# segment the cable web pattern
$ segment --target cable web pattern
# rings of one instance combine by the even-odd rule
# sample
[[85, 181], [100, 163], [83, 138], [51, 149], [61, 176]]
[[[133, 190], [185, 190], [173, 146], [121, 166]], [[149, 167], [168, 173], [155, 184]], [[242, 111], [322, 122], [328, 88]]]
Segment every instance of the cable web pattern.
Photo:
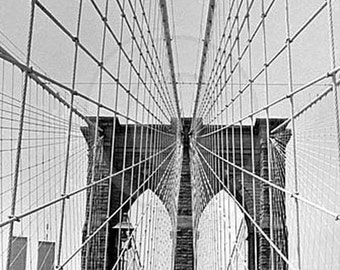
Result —
[[[195, 189], [196, 229], [199, 236], [197, 249], [198, 254], [208, 246], [205, 257], [198, 256], [197, 268], [208, 269], [337, 269], [339, 248], [339, 187], [339, 115], [338, 111], [339, 63], [336, 57], [339, 52], [337, 30], [340, 26], [334, 16], [340, 7], [333, 1], [297, 2], [291, 1], [218, 1], [210, 0], [206, 15], [206, 21], [192, 125], [193, 184]], [[206, 230], [203, 226], [209, 212], [212, 216], [209, 223], [212, 233], [211, 237], [202, 237], [200, 232]], [[237, 232], [246, 223], [247, 236], [239, 238]], [[229, 195], [227, 202], [219, 198], [222, 191]], [[324, 39], [316, 44], [314, 38]]]
[[[242, 0], [185, 2], [200, 13], [201, 22], [196, 25], [179, 10], [184, 4], [178, 0], [80, 0], [76, 1], [20, 0], [15, 3], [5, 0], [0, 15], [0, 270], [97, 269], [112, 270], [205, 269], [308, 270], [340, 268], [340, 170], [339, 63], [340, 3], [333, 0]], [[181, 27], [191, 29], [194, 36], [182, 35]]]
[[[158, 268], [165, 263], [171, 263], [171, 239], [163, 244], [158, 241], [166, 235], [169, 239], [171, 230], [176, 221], [176, 191], [180, 158], [179, 122], [180, 114], [175, 83], [168, 84], [171, 79], [175, 82], [169, 37], [169, 25], [165, 3], [141, 0], [107, 1], [82, 1], [57, 3], [52, 1], [27, 1], [20, 11], [29, 15], [29, 23], [21, 22], [21, 27], [28, 28], [28, 41], [25, 53], [9, 38], [0, 46], [1, 66], [1, 228], [1, 269], [109, 269], [127, 269]], [[158, 251], [156, 245], [162, 245], [165, 251], [170, 249], [168, 258]], [[8, 6], [8, 10], [14, 13], [13, 7]], [[166, 224], [160, 228], [157, 222]]]

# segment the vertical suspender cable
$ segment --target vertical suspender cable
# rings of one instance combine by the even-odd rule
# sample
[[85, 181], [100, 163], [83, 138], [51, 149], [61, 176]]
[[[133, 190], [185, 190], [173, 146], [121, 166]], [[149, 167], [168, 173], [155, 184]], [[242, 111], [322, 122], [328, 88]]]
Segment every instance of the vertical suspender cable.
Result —
[[197, 112], [199, 104], [201, 88], [202, 88], [203, 79], [207, 57], [208, 50], [210, 41], [210, 37], [212, 25], [216, 2], [216, 0], [210, 0], [209, 3], [207, 19], [205, 33], [203, 47], [201, 59], [199, 75], [197, 88], [193, 113], [193, 120], [191, 126], [191, 130], [196, 130], [197, 126], [198, 128], [198, 123], [196, 117]]
[[[294, 104], [294, 96], [290, 96], [290, 110], [292, 129], [292, 137], [293, 159], [293, 166], [294, 166], [293, 170], [295, 190], [296, 194], [300, 193], [299, 192], [298, 175], [297, 155], [296, 132], [295, 120], [294, 115], [295, 115]], [[285, 8], [286, 30], [286, 39], [287, 47], [288, 79], [289, 89], [290, 93], [294, 91], [293, 84], [292, 56], [291, 49], [290, 28], [289, 5], [289, 0], [285, 0]], [[301, 261], [301, 254], [300, 231], [300, 218], [299, 203], [297, 198], [295, 198], [296, 216], [296, 223], [297, 243], [296, 247], [297, 257], [297, 264], [299, 270], [302, 266]]]
[[[21, 155], [22, 139], [23, 135], [24, 123], [26, 100], [28, 85], [29, 73], [29, 69], [31, 58], [31, 54], [33, 35], [33, 29], [35, 13], [35, 1], [31, 0], [30, 18], [28, 38], [27, 49], [26, 64], [27, 70], [25, 73], [24, 86], [22, 92], [19, 128], [17, 144], [15, 164], [14, 179], [12, 191], [12, 199], [10, 212], [11, 216], [15, 216], [16, 206], [16, 202], [18, 186], [19, 178], [19, 171]], [[11, 264], [12, 242], [14, 226], [14, 222], [11, 222], [9, 228], [8, 246], [7, 255], [7, 260], [6, 269], [10, 270]]]
[[[249, 0], [246, 0], [247, 10], [247, 27], [248, 49], [248, 63], [249, 69], [248, 67], [249, 77], [248, 75], [249, 80], [250, 108], [251, 115], [254, 111], [254, 98], [253, 91], [252, 72], [253, 68], [252, 67], [252, 42], [251, 38], [250, 19], [250, 12], [249, 8], [250, 8]], [[252, 114], [250, 117], [250, 125], [251, 147], [251, 172], [255, 175], [255, 155], [254, 124], [254, 118]], [[253, 235], [254, 255], [254, 268], [257, 269], [258, 267], [258, 258], [257, 253], [258, 255], [257, 244], [257, 227], [253, 226], [254, 231]], [[252, 199], [253, 207], [253, 217], [255, 221], [257, 221], [256, 204], [257, 203], [256, 196], [256, 183], [254, 178], [252, 176], [252, 193], [253, 201]]]
[[175, 74], [175, 70], [174, 61], [171, 43], [171, 37], [169, 23], [169, 18], [167, 8], [166, 0], [160, 0], [160, 2], [161, 12], [163, 25], [166, 44], [168, 54], [168, 58], [170, 69], [172, 84], [174, 97], [176, 108], [179, 126], [181, 126], [181, 121], [180, 123], [181, 116], [178, 95], [176, 78]]
[[[92, 152], [92, 161], [91, 176], [91, 180], [90, 185], [95, 181], [96, 174], [98, 173], [96, 170], [96, 163], [101, 161], [96, 161], [97, 151], [98, 151], [99, 131], [99, 124], [100, 108], [102, 93], [103, 69], [105, 53], [106, 34], [107, 26], [105, 22], [108, 12], [108, 0], [106, 0], [105, 9], [105, 17], [103, 21], [103, 29], [101, 49], [101, 57], [99, 65], [99, 70], [98, 91], [97, 102], [98, 102], [97, 106], [95, 127], [94, 136], [94, 140]], [[86, 238], [91, 234], [92, 227], [91, 223], [92, 223], [93, 202], [94, 198], [94, 188], [90, 188], [89, 191], [90, 195], [89, 208], [89, 212], [87, 228], [87, 233]], [[85, 261], [85, 269], [88, 269], [89, 265], [88, 267], [90, 257], [89, 252], [90, 254], [90, 243], [86, 244]], [[104, 256], [104, 267], [106, 267], [105, 262], [106, 264], [105, 254]], [[110, 190], [109, 192], [109, 198], [110, 196]], [[97, 256], [95, 254], [91, 256]], [[94, 243], [94, 241], [91, 242]], [[91, 264], [92, 266], [92, 261]]]
[[[267, 39], [266, 22], [266, 18], [267, 14], [265, 8], [265, 4], [264, 0], [262, 0], [261, 3], [262, 30], [263, 38], [263, 51], [264, 63], [263, 63], [265, 86], [264, 90], [265, 98], [265, 102], [267, 106], [269, 103], [269, 91], [268, 74], [267, 51]], [[271, 160], [270, 132], [269, 107], [265, 109], [266, 119], [266, 139], [265, 143], [267, 147], [267, 157], [268, 175], [268, 179], [270, 183], [272, 181]], [[273, 236], [273, 208], [272, 203], [273, 199], [272, 196], [273, 192], [271, 187], [268, 187], [269, 191], [269, 231], [269, 236], [272, 241], [274, 241]], [[272, 246], [270, 246], [270, 266], [272, 270], [274, 269], [274, 250]]]
[[[72, 91], [71, 96], [69, 116], [68, 122], [67, 141], [66, 149], [65, 166], [64, 172], [63, 191], [63, 195], [66, 194], [67, 189], [68, 175], [69, 159], [70, 155], [71, 135], [71, 129], [73, 113], [74, 96], [74, 92]], [[80, 0], [79, 4], [76, 35], [74, 38], [74, 47], [75, 45], [74, 58], [72, 76], [72, 90], [75, 90], [76, 76], [77, 67], [78, 59], [78, 48], [80, 28], [81, 23], [82, 5], [83, 1]], [[59, 243], [57, 253], [56, 265], [59, 266], [60, 264], [61, 258], [62, 244], [63, 232], [65, 213], [65, 207], [66, 201], [63, 199], [61, 209], [61, 214], [59, 234]]]
[[[119, 1], [116, 1], [121, 11], [120, 29], [119, 44], [119, 54], [121, 55], [123, 49], [124, 29], [124, 17], [126, 16], [125, 11], [125, 6], [126, 0], [123, 0], [121, 4]], [[119, 211], [119, 217], [118, 240], [118, 244], [117, 249], [118, 259], [119, 261], [119, 256], [122, 256], [122, 260], [119, 264], [119, 265], [123, 264], [124, 266], [124, 250], [121, 251], [122, 247], [122, 227], [121, 229], [123, 214], [123, 209], [122, 207]], [[128, 129], [128, 118], [126, 118], [125, 125], [124, 139], [123, 148], [123, 155], [122, 159], [123, 159], [122, 169], [125, 170], [126, 164], [127, 139]], [[124, 171], [121, 176], [120, 185], [120, 205], [122, 205], [124, 200], [125, 173], [125, 171]], [[130, 89], [127, 89], [127, 96], [128, 94], [127, 101], [127, 117], [129, 113], [130, 93]], [[119, 70], [122, 71], [121, 66], [120, 64], [119, 66]], [[119, 87], [117, 85], [117, 91], [119, 91]], [[129, 71], [131, 75], [131, 68]], [[123, 252], [123, 254], [120, 253]]]
[[[338, 95], [339, 87], [337, 83], [337, 79], [336, 78], [338, 71], [331, 74], [330, 74], [332, 78], [332, 89], [334, 97], [335, 114], [336, 128], [337, 133], [338, 161], [338, 168], [340, 171], [340, 125], [339, 104], [339, 99]], [[328, 11], [329, 28], [330, 50], [330, 55], [331, 67], [333, 70], [336, 69], [336, 54], [335, 39], [334, 30], [333, 13], [332, 0], [325, 0], [327, 1]]]

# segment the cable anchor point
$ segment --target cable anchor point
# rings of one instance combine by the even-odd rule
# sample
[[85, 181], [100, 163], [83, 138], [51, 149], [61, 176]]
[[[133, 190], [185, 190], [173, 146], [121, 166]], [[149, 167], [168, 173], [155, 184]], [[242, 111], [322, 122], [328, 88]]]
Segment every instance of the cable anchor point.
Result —
[[9, 219], [13, 219], [13, 221], [18, 222], [20, 222], [21, 221], [19, 217], [14, 215], [9, 215], [8, 217]]

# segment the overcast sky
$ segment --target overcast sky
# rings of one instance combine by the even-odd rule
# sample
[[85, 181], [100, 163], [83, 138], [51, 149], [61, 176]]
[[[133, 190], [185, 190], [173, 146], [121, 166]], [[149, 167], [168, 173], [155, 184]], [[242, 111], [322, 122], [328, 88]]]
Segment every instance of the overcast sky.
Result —
[[[197, 79], [206, 20], [206, 15], [208, 0], [167, 0], [173, 41], [172, 43], [176, 62], [175, 67], [179, 84], [179, 94], [181, 98], [181, 106], [187, 116], [191, 114], [193, 100], [195, 95]], [[71, 42], [43, 15], [41, 11], [37, 9], [35, 23], [32, 60], [48, 74], [62, 82], [70, 83], [73, 49]], [[302, 84], [322, 74], [330, 65], [329, 43], [327, 10], [325, 9], [322, 14], [298, 39], [293, 46], [293, 54], [294, 82]], [[27, 24], [29, 20], [29, 1], [25, 0], [8, 1], [2, 0], [0, 12], [0, 43], [8, 48], [17, 55], [21, 56], [19, 50], [26, 52], [27, 34]], [[284, 7], [284, 1], [277, 1], [267, 19], [268, 56], [271, 57], [285, 41]], [[99, 56], [102, 26], [88, 0], [84, 2], [84, 9], [80, 38], [92, 52]], [[75, 32], [77, 8], [78, 1], [59, 1], [45, 0], [41, 2], [73, 33]], [[301, 0], [297, 1], [290, 1], [291, 21], [291, 31], [293, 35], [311, 15], [324, 1], [320, 0]], [[83, 56], [78, 74], [78, 83], [88, 83], [77, 86], [82, 92], [91, 95], [95, 92], [93, 83], [97, 82], [98, 74], [96, 65], [95, 67]], [[286, 64], [279, 60], [274, 72], [270, 73], [270, 83], [286, 82]], [[252, 17], [255, 24], [260, 18], [260, 1], [255, 1]], [[262, 47], [255, 42], [252, 53], [259, 56], [259, 63], [262, 63]], [[279, 96], [285, 89], [272, 87], [272, 98]], [[108, 49], [105, 59], [110, 63], [115, 56], [115, 52]], [[336, 33], [340, 32], [339, 16], [334, 16]], [[334, 14], [340, 14], [339, 1], [334, 1]], [[248, 74], [247, 68], [243, 68], [243, 76], [246, 82]], [[216, 12], [215, 17], [220, 17], [222, 21], [225, 14]], [[114, 25], [118, 23], [112, 17], [110, 22]], [[339, 59], [339, 42], [337, 42], [337, 55]], [[257, 63], [255, 57], [254, 66], [255, 72]], [[218, 8], [221, 5], [222, 1], [217, 1]], [[103, 5], [104, 1], [100, 0], [98, 4]], [[257, 99], [261, 100], [260, 94]], [[265, 1], [267, 5], [270, 1]]]
[[[329, 96], [316, 111], [316, 115], [312, 113], [306, 113], [299, 130], [301, 136], [297, 150], [301, 151], [299, 170], [303, 176], [301, 182], [305, 189], [306, 194], [321, 195], [311, 199], [338, 211], [339, 197], [335, 187], [339, 186], [338, 169], [333, 166], [337, 160], [335, 130], [326, 128], [334, 127], [333, 99]], [[168, 6], [172, 38], [172, 44], [175, 56], [175, 66], [180, 99], [183, 115], [191, 116], [195, 93], [206, 21], [208, 0], [168, 0]], [[72, 42], [37, 8], [35, 21], [32, 56], [32, 66], [45, 72], [53, 78], [68, 85], [71, 83], [74, 47]], [[327, 7], [321, 14], [292, 44], [294, 84], [295, 88], [307, 83], [331, 70], [328, 18]], [[0, 44], [5, 47], [24, 62], [26, 49], [29, 14], [29, 0], [0, 0]], [[284, 9], [284, 0], [278, 0], [266, 20], [269, 59], [282, 47], [286, 39]], [[84, 7], [80, 39], [92, 53], [99, 57], [102, 31], [102, 24], [95, 13], [90, 1], [84, 0]], [[98, 67], [80, 52], [77, 80], [77, 90], [93, 98], [97, 98]], [[74, 0], [40, 0], [73, 34], [75, 33], [78, 1]], [[288, 93], [286, 53], [284, 53], [269, 70], [270, 102]], [[303, 25], [322, 4], [325, 0], [291, 0], [290, 4], [292, 36]], [[334, 0], [334, 27], [337, 61], [335, 65], [339, 66], [340, 52], [340, 0]], [[302, 237], [307, 250], [308, 241], [316, 230], [318, 224], [314, 218], [315, 212], [306, 210], [302, 222], [309, 231]], [[321, 84], [310, 88], [295, 99], [297, 110], [326, 88], [325, 84]], [[254, 75], [263, 65], [263, 54], [261, 36], [253, 44], [253, 59]], [[331, 239], [339, 236], [339, 228], [319, 214], [318, 216], [329, 228], [324, 232], [318, 231], [318, 239]], [[255, 107], [259, 108], [265, 104], [263, 85], [259, 84], [254, 86], [255, 95], [254, 99]], [[270, 117], [289, 117], [289, 107], [286, 102], [283, 106], [278, 106], [270, 110]], [[252, 30], [261, 18], [261, 1], [256, 0], [251, 16]], [[107, 49], [104, 62], [109, 66], [117, 61], [117, 52], [113, 47]], [[113, 106], [112, 84], [104, 85], [104, 104]], [[118, 14], [113, 10], [109, 19], [115, 31], [119, 30]], [[248, 67], [242, 66], [241, 71], [242, 83], [248, 83]], [[223, 12], [217, 12], [215, 15], [222, 24], [226, 16]], [[87, 107], [86, 113], [95, 115], [95, 108], [85, 104], [80, 104]], [[333, 241], [332, 251], [339, 254], [339, 242]], [[123, 97], [120, 109], [123, 113], [126, 108]], [[320, 248], [326, 250], [329, 242], [325, 240]], [[311, 132], [311, 124], [320, 128]], [[102, 7], [105, 1], [99, 0], [96, 2]], [[211, 45], [217, 47], [216, 40], [212, 39]], [[220, 0], [216, 2], [219, 9], [223, 2]], [[315, 150], [312, 144], [318, 144], [320, 149]], [[294, 230], [295, 223], [291, 222], [290, 229]], [[157, 0], [147, 0], [146, 4], [152, 3]], [[291, 163], [287, 161], [289, 170], [292, 170]], [[111, 82], [106, 76], [103, 82]], [[291, 176], [287, 180], [291, 184], [293, 180]], [[317, 248], [314, 255], [319, 256]], [[266, 6], [271, 1], [265, 0]], [[322, 83], [330, 83], [330, 79]], [[21, 91], [16, 92], [18, 98]], [[250, 108], [243, 108], [246, 112]], [[313, 187], [312, 193], [308, 190]], [[234, 55], [234, 61], [238, 58]], [[327, 116], [327, 122], [323, 119]]]

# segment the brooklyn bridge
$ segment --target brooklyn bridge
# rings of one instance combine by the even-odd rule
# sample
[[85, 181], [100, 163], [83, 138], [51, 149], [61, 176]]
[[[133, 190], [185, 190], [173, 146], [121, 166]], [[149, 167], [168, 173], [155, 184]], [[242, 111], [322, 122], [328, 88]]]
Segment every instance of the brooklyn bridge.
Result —
[[340, 2], [332, 0], [79, 0], [19, 0], [1, 2], [0, 18], [0, 270], [141, 270], [340, 270], [340, 118], [339, 114], [340, 54]]

